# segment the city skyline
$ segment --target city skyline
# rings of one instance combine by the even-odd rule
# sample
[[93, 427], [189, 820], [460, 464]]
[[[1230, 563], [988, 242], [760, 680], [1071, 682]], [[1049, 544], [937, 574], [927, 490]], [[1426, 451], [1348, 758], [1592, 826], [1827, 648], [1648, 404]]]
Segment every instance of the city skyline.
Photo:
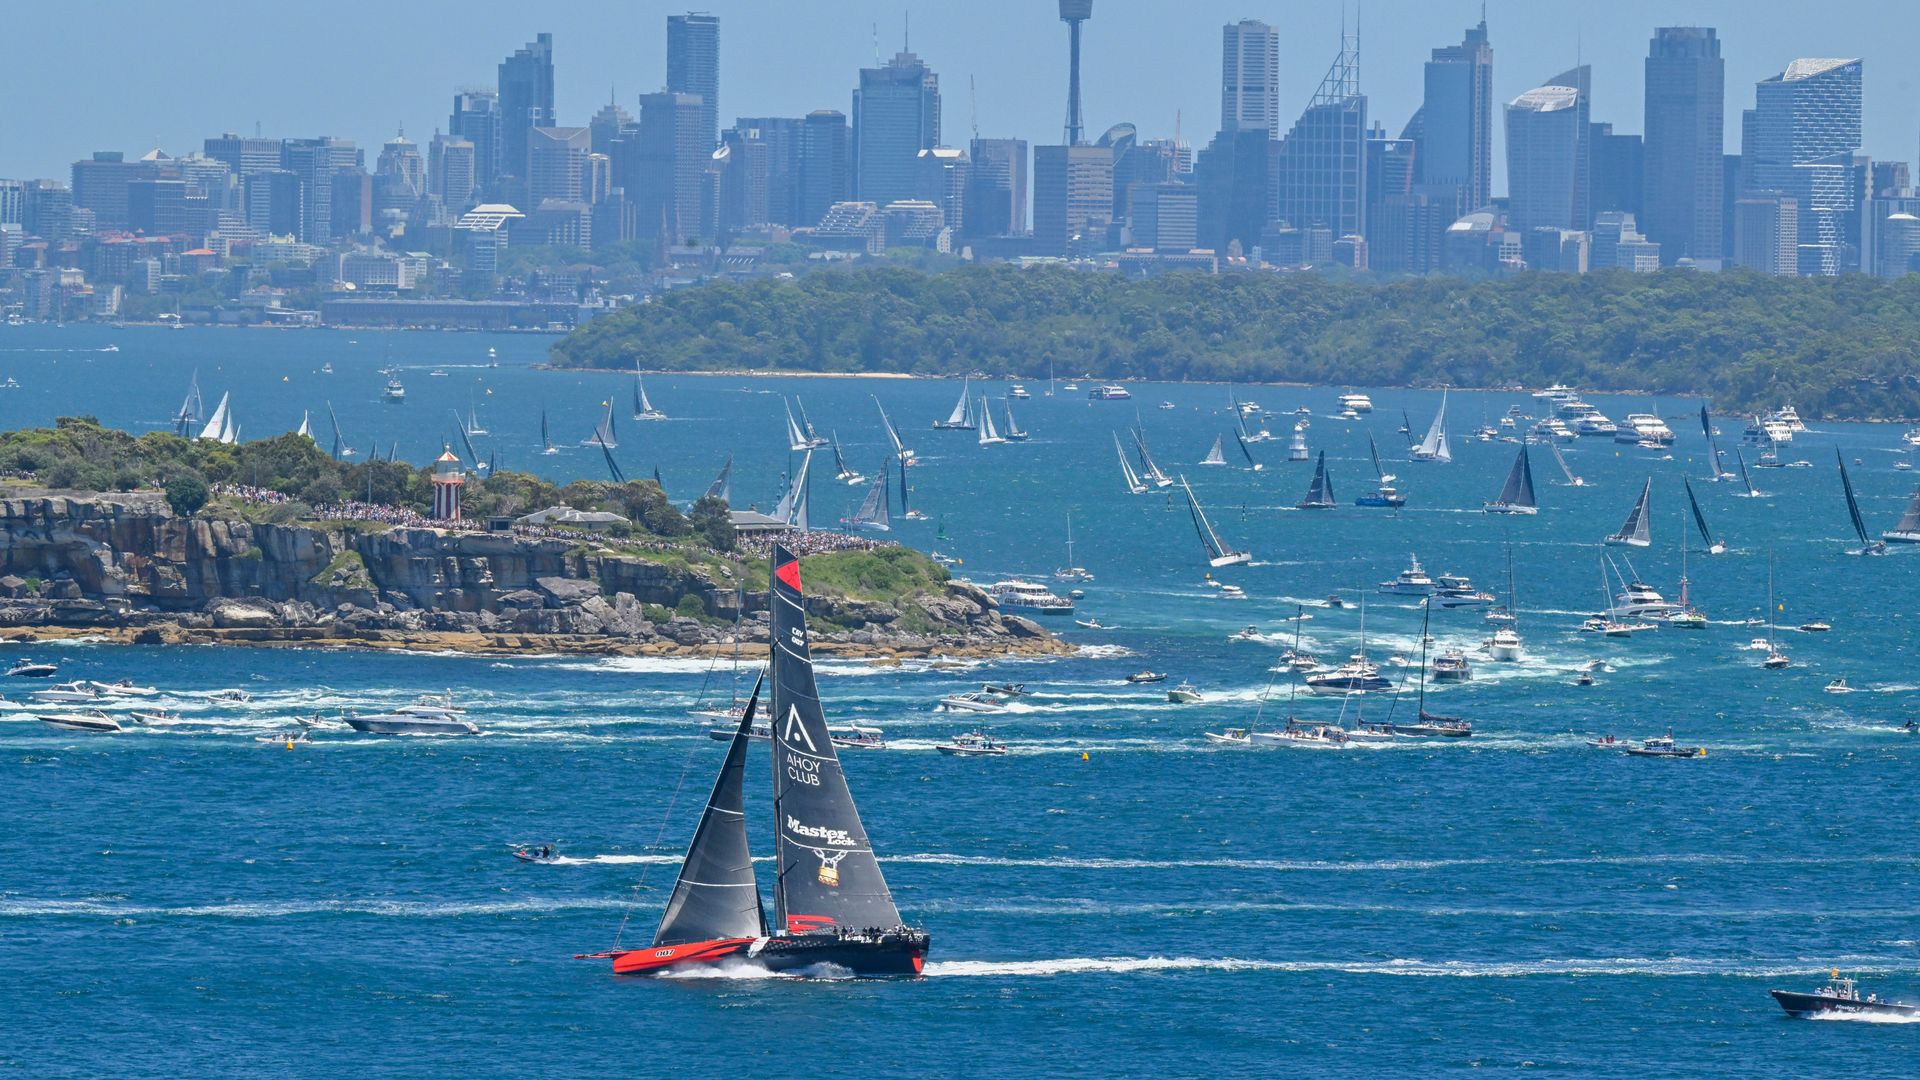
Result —
[[[423, 147], [445, 123], [454, 90], [492, 85], [499, 60], [543, 33], [554, 34], [556, 124], [582, 126], [609, 98], [628, 111], [667, 82], [666, 16], [688, 12], [685, 4], [594, 5], [538, 13], [487, 0], [461, 8], [458, 25], [441, 27], [450, 12], [432, 7], [380, 11], [391, 32], [344, 53], [380, 67], [382, 78], [325, 85], [290, 81], [258, 51], [228, 49], [226, 69], [248, 89], [234, 97], [258, 117], [235, 116], [236, 106], [149, 65], [170, 55], [165, 42], [196, 23], [199, 0], [188, 0], [167, 26], [101, 25], [89, 43], [112, 53], [117, 34], [140, 36], [144, 48], [92, 73], [103, 108], [64, 109], [57, 116], [16, 109], [0, 127], [0, 175], [59, 178], [95, 150], [188, 152], [221, 130], [298, 138], [331, 135], [376, 148], [401, 127]], [[1920, 39], [1920, 27], [1874, 17], [1894, 10], [1891, 4], [1837, 4], [1857, 16], [1788, 26], [1766, 14], [1788, 3], [1623, 3], [1600, 25], [1583, 25], [1572, 3], [1509, 3], [1487, 4], [1489, 28], [1501, 61], [1494, 68], [1493, 100], [1504, 105], [1578, 58], [1593, 69], [1592, 117], [1628, 134], [1643, 129], [1642, 71], [1648, 39], [1656, 26], [1698, 23], [1717, 28], [1725, 64], [1726, 146], [1739, 146], [1739, 110], [1753, 107], [1754, 85], [1799, 57], [1840, 56], [1865, 60], [1863, 152], [1878, 158], [1912, 159], [1919, 111], [1900, 58]], [[1282, 31], [1278, 108], [1283, 125], [1303, 111], [1339, 42], [1341, 5], [1323, 2], [1282, 13], [1202, 0], [1171, 12], [1108, 1], [1086, 26], [1083, 89], [1088, 137], [1118, 122], [1134, 122], [1144, 137], [1171, 137], [1179, 112], [1182, 141], [1198, 150], [1219, 124], [1221, 25], [1262, 17]], [[1064, 109], [1066, 34], [1052, 6], [987, 0], [960, 10], [913, 10], [911, 47], [940, 78], [945, 99], [942, 144], [965, 147], [975, 120], [965, 83], [971, 79], [981, 135], [1055, 143]], [[872, 67], [876, 34], [882, 65], [901, 48], [909, 4], [876, 1], [844, 9], [828, 27], [813, 13], [717, 1], [705, 7], [728, 27], [721, 44], [718, 123], [725, 128], [738, 116], [802, 115], [824, 107], [849, 113], [860, 67]], [[1397, 131], [1421, 104], [1424, 61], [1479, 18], [1480, 5], [1374, 3], [1360, 25], [1360, 82], [1371, 116]], [[354, 19], [308, 19], [290, 11], [287, 32], [323, 51]], [[44, 49], [20, 58], [0, 81], [19, 95], [53, 63]], [[1504, 132], [1494, 123], [1492, 191], [1505, 195]], [[44, 10], [18, 12], [24, 33], [56, 34]], [[751, 57], [782, 48], [781, 64], [755, 64]], [[416, 24], [431, 53], [404, 45]]]

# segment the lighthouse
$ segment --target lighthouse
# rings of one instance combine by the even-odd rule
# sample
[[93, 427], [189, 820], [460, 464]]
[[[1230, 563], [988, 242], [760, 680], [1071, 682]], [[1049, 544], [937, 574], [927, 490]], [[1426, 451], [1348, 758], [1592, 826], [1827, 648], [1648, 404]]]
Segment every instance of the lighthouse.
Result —
[[433, 493], [432, 519], [446, 521], [457, 521], [461, 520], [460, 495], [465, 479], [459, 459], [447, 447], [434, 463], [431, 480]]

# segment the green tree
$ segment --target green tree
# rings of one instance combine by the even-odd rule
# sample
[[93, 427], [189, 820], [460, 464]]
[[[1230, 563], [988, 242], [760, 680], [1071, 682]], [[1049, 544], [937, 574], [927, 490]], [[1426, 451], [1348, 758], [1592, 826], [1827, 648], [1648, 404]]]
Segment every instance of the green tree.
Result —
[[692, 507], [688, 516], [688, 523], [696, 534], [704, 539], [707, 545], [717, 550], [732, 550], [735, 546], [736, 537], [731, 521], [728, 503], [719, 497], [703, 495]]
[[197, 473], [187, 472], [175, 476], [168, 482], [165, 493], [168, 504], [177, 516], [192, 517], [207, 504], [210, 493], [206, 480]]

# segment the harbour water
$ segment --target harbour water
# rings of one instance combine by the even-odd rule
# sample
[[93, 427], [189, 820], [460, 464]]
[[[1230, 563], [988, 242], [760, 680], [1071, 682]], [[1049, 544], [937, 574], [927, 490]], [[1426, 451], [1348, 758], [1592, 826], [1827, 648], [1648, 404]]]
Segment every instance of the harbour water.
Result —
[[[1132, 402], [1099, 402], [1034, 381], [1014, 408], [1032, 442], [981, 449], [970, 432], [928, 431], [960, 391], [952, 381], [657, 376], [647, 390], [672, 421], [629, 423], [628, 377], [533, 370], [547, 339], [523, 336], [73, 328], [0, 330], [0, 424], [12, 428], [85, 412], [134, 431], [165, 427], [194, 368], [210, 404], [229, 389], [247, 439], [288, 428], [331, 399], [351, 442], [427, 461], [472, 398], [504, 465], [564, 478], [605, 475], [599, 451], [575, 448], [610, 399], [620, 419], [620, 465], [688, 501], [734, 453], [736, 502], [770, 505], [790, 464], [778, 394], [799, 392], [817, 429], [837, 431], [855, 467], [873, 470], [885, 454], [874, 394], [924, 462], [909, 475], [926, 523], [896, 524], [895, 537], [927, 549], [942, 518], [961, 572], [982, 583], [1059, 566], [1071, 509], [1078, 562], [1096, 574], [1080, 607], [1114, 629], [1055, 628], [1087, 648], [1075, 658], [966, 667], [825, 665], [821, 688], [830, 719], [885, 728], [889, 749], [845, 752], [851, 783], [902, 909], [934, 935], [927, 978], [911, 981], [758, 978], [619, 981], [571, 954], [647, 942], [723, 749], [686, 710], [730, 678], [704, 662], [59, 645], [0, 649], [61, 662], [61, 677], [129, 677], [174, 693], [178, 722], [110, 737], [53, 732], [16, 709], [0, 713], [0, 1062], [26, 1075], [604, 1074], [611, 1070], [721, 1075], [913, 1070], [932, 1075], [1407, 1075], [1534, 1067], [1577, 1076], [1911, 1075], [1920, 1027], [1788, 1021], [1765, 990], [1817, 986], [1836, 965], [1886, 996], [1920, 997], [1920, 858], [1910, 838], [1920, 737], [1896, 730], [1920, 706], [1913, 552], [1857, 559], [1832, 454], [1845, 455], [1872, 531], [1892, 527], [1915, 481], [1896, 464], [1897, 427], [1817, 424], [1780, 453], [1814, 467], [1755, 472], [1763, 499], [1711, 482], [1692, 401], [1658, 401], [1679, 436], [1671, 458], [1590, 438], [1567, 449], [1580, 489], [1537, 454], [1538, 517], [1484, 516], [1516, 449], [1468, 437], [1525, 394], [1452, 394], [1453, 464], [1407, 463], [1400, 412], [1423, 430], [1439, 395], [1380, 390], [1362, 421], [1333, 418], [1335, 388], [1239, 387], [1275, 414], [1263, 472], [1196, 464], [1230, 424], [1224, 387], [1134, 385]], [[1471, 718], [1474, 737], [1316, 753], [1213, 747], [1202, 733], [1285, 718], [1288, 683], [1266, 670], [1295, 633], [1286, 617], [1337, 590], [1366, 601], [1365, 648], [1391, 679], [1411, 680], [1422, 614], [1412, 599], [1376, 593], [1409, 559], [1502, 593], [1510, 540], [1528, 660], [1499, 665], [1472, 651], [1491, 629], [1476, 610], [1434, 612], [1435, 642], [1470, 649], [1475, 678], [1430, 692], [1430, 708]], [[1688, 475], [1729, 554], [1686, 564], [1708, 627], [1609, 639], [1577, 631], [1601, 600], [1601, 539], [1653, 477], [1653, 548], [1627, 551], [1640, 578], [1675, 594]], [[487, 737], [446, 741], [326, 734], [293, 749], [255, 741], [303, 714], [395, 704], [451, 688]], [[1222, 534], [1256, 561], [1214, 574], [1247, 590], [1241, 602], [1211, 590], [1185, 503], [1122, 492], [1111, 439], [1136, 413], [1163, 468], [1185, 473]], [[1339, 510], [1296, 511], [1312, 466], [1284, 461], [1292, 408], [1306, 405], [1310, 447], [1327, 450]], [[933, 702], [988, 679], [1025, 682], [1032, 694], [992, 717], [944, 717]], [[1361, 647], [1360, 611], [1308, 608], [1301, 646], [1334, 658]], [[1588, 736], [1650, 737], [1671, 729], [1706, 758], [1650, 761], [1587, 748]], [[1747, 619], [1764, 615], [1770, 550], [1787, 671], [1761, 671]], [[1411, 502], [1399, 513], [1350, 505], [1370, 481], [1369, 430]], [[931, 747], [983, 719], [1014, 751], [1001, 759], [947, 759]], [[862, 494], [814, 464], [815, 522], [850, 512]], [[1184, 706], [1121, 678], [1145, 666], [1194, 683], [1208, 700]], [[1381, 694], [1346, 705], [1346, 720], [1408, 714], [1409, 699]], [[768, 851], [765, 785], [749, 783], [755, 849]], [[556, 866], [515, 863], [514, 846], [552, 842], [565, 857]], [[403, 367], [405, 406], [377, 400], [387, 360]], [[233, 685], [253, 692], [251, 704], [212, 704], [183, 695]], [[1301, 695], [1292, 712], [1330, 722], [1343, 703]], [[1616, 420], [1653, 402], [1592, 395]], [[564, 453], [537, 454], [542, 404]], [[1604, 659], [1596, 686], [1570, 685], [1578, 665]], [[1730, 457], [1741, 424], [1719, 419]], [[1251, 623], [1266, 643], [1228, 640]]]

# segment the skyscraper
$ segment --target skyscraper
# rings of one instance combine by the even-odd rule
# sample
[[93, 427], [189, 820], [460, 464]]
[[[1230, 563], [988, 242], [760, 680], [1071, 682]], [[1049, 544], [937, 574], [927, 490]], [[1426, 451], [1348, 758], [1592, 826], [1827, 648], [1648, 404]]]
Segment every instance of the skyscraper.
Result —
[[860, 69], [860, 84], [853, 97], [853, 196], [883, 206], [892, 201], [915, 198], [918, 152], [939, 145], [941, 116], [938, 77], [915, 54], [902, 51], [884, 67]]
[[1301, 229], [1316, 225], [1327, 227], [1335, 238], [1365, 234], [1365, 157], [1367, 98], [1359, 90], [1357, 48], [1345, 37], [1340, 51], [1308, 106], [1280, 144], [1276, 153], [1270, 218]]
[[1104, 238], [1105, 228], [1111, 221], [1113, 194], [1113, 151], [1110, 146], [1038, 146], [1033, 148], [1034, 190], [1034, 241], [1036, 254], [1061, 256], [1069, 253], [1076, 239]]
[[1670, 265], [1685, 255], [1700, 263], [1717, 264], [1722, 258], [1722, 165], [1724, 114], [1724, 66], [1715, 29], [1699, 27], [1657, 27], [1645, 62], [1644, 209], [1641, 222], [1648, 239], [1660, 244], [1662, 261]]
[[1781, 73], [1756, 84], [1756, 108], [1744, 119], [1746, 188], [1753, 192], [1778, 192], [1796, 201], [1800, 273], [1829, 275], [1853, 268], [1859, 239], [1848, 231], [1847, 223], [1859, 210], [1859, 193], [1852, 182], [1854, 151], [1860, 146], [1862, 65], [1858, 59], [1797, 59]]
[[1537, 227], [1579, 231], [1587, 227], [1591, 160], [1585, 68], [1567, 72], [1511, 101], [1505, 108], [1508, 166], [1509, 220], [1513, 230], [1524, 235]]
[[965, 202], [971, 165], [967, 153], [957, 148], [938, 147], [921, 151], [918, 161], [921, 185], [920, 198], [940, 208], [944, 226], [959, 234], [964, 231]]
[[440, 197], [448, 210], [457, 212], [466, 208], [477, 188], [476, 165], [476, 147], [470, 140], [457, 136], [437, 134], [429, 145], [429, 192]]
[[[814, 223], [801, 220], [800, 210], [804, 119], [794, 117], [740, 117], [731, 130], [742, 132], [747, 138], [764, 142], [767, 160], [766, 222], [779, 225], [795, 226]], [[728, 135], [722, 134], [723, 143]]]
[[[501, 111], [499, 175], [526, 178], [528, 167], [529, 132], [536, 127], [549, 127], [556, 124], [552, 33], [539, 33], [535, 39], [504, 60], [498, 67], [498, 103]], [[470, 133], [459, 131], [464, 137], [473, 138]]]
[[1198, 239], [1200, 246], [1214, 250], [1223, 257], [1229, 254], [1229, 246], [1237, 242], [1243, 255], [1256, 245], [1268, 217], [1272, 185], [1273, 143], [1266, 129], [1221, 130], [1199, 154], [1196, 169], [1198, 192]]
[[474, 180], [477, 188], [484, 188], [498, 180], [501, 172], [501, 148], [502, 120], [498, 94], [488, 90], [472, 90], [455, 93], [447, 134], [466, 140], [472, 144], [474, 153]]
[[973, 237], [1020, 235], [1027, 229], [1028, 145], [1025, 140], [1009, 138], [974, 138], [969, 145], [971, 166], [964, 222], [966, 235]]
[[1059, 18], [1069, 24], [1070, 48], [1068, 100], [1064, 137], [1066, 145], [1079, 145], [1083, 140], [1080, 88], [1081, 44], [1081, 26], [1092, 14], [1093, 0], [1058, 0]]
[[700, 95], [703, 100], [698, 129], [704, 133], [709, 150], [719, 142], [718, 112], [720, 27], [718, 17], [707, 14], [692, 13], [667, 17], [666, 88], [668, 92]]
[[633, 158], [625, 170], [618, 169], [616, 179], [636, 205], [640, 238], [660, 238], [673, 245], [701, 236], [706, 222], [703, 212], [704, 180], [713, 151], [704, 126], [703, 101], [699, 95], [664, 92], [640, 96], [641, 112]]
[[361, 168], [361, 155], [350, 140], [322, 136], [316, 138], [283, 140], [281, 166], [297, 176], [300, 187], [301, 209], [297, 238], [308, 243], [325, 244], [341, 233], [335, 227], [350, 228], [353, 223], [345, 220], [335, 223], [333, 212], [334, 174], [339, 170]]
[[846, 116], [836, 110], [816, 110], [805, 116], [801, 132], [798, 218], [793, 224], [808, 227], [817, 225], [833, 204], [847, 200], [851, 192], [851, 165], [850, 134]]
[[225, 133], [219, 137], [206, 139], [203, 144], [205, 156], [224, 161], [236, 178], [241, 179], [254, 172], [279, 168], [281, 160], [281, 141], [275, 138], [244, 137], [234, 133]]
[[1228, 132], [1250, 129], [1266, 130], [1270, 138], [1278, 139], [1280, 133], [1278, 93], [1280, 56], [1278, 30], [1274, 27], [1258, 20], [1247, 19], [1223, 26], [1221, 110], [1220, 130]]
[[592, 152], [590, 130], [583, 127], [543, 127], [535, 127], [529, 134], [528, 197], [536, 208], [541, 200], [586, 201], [586, 158]]
[[1427, 194], [1443, 200], [1450, 195], [1459, 208], [1454, 212], [1461, 215], [1487, 204], [1491, 194], [1491, 149], [1492, 53], [1485, 21], [1466, 31], [1461, 45], [1434, 49], [1424, 68], [1424, 103], [1404, 136], [1416, 139], [1416, 180]]

